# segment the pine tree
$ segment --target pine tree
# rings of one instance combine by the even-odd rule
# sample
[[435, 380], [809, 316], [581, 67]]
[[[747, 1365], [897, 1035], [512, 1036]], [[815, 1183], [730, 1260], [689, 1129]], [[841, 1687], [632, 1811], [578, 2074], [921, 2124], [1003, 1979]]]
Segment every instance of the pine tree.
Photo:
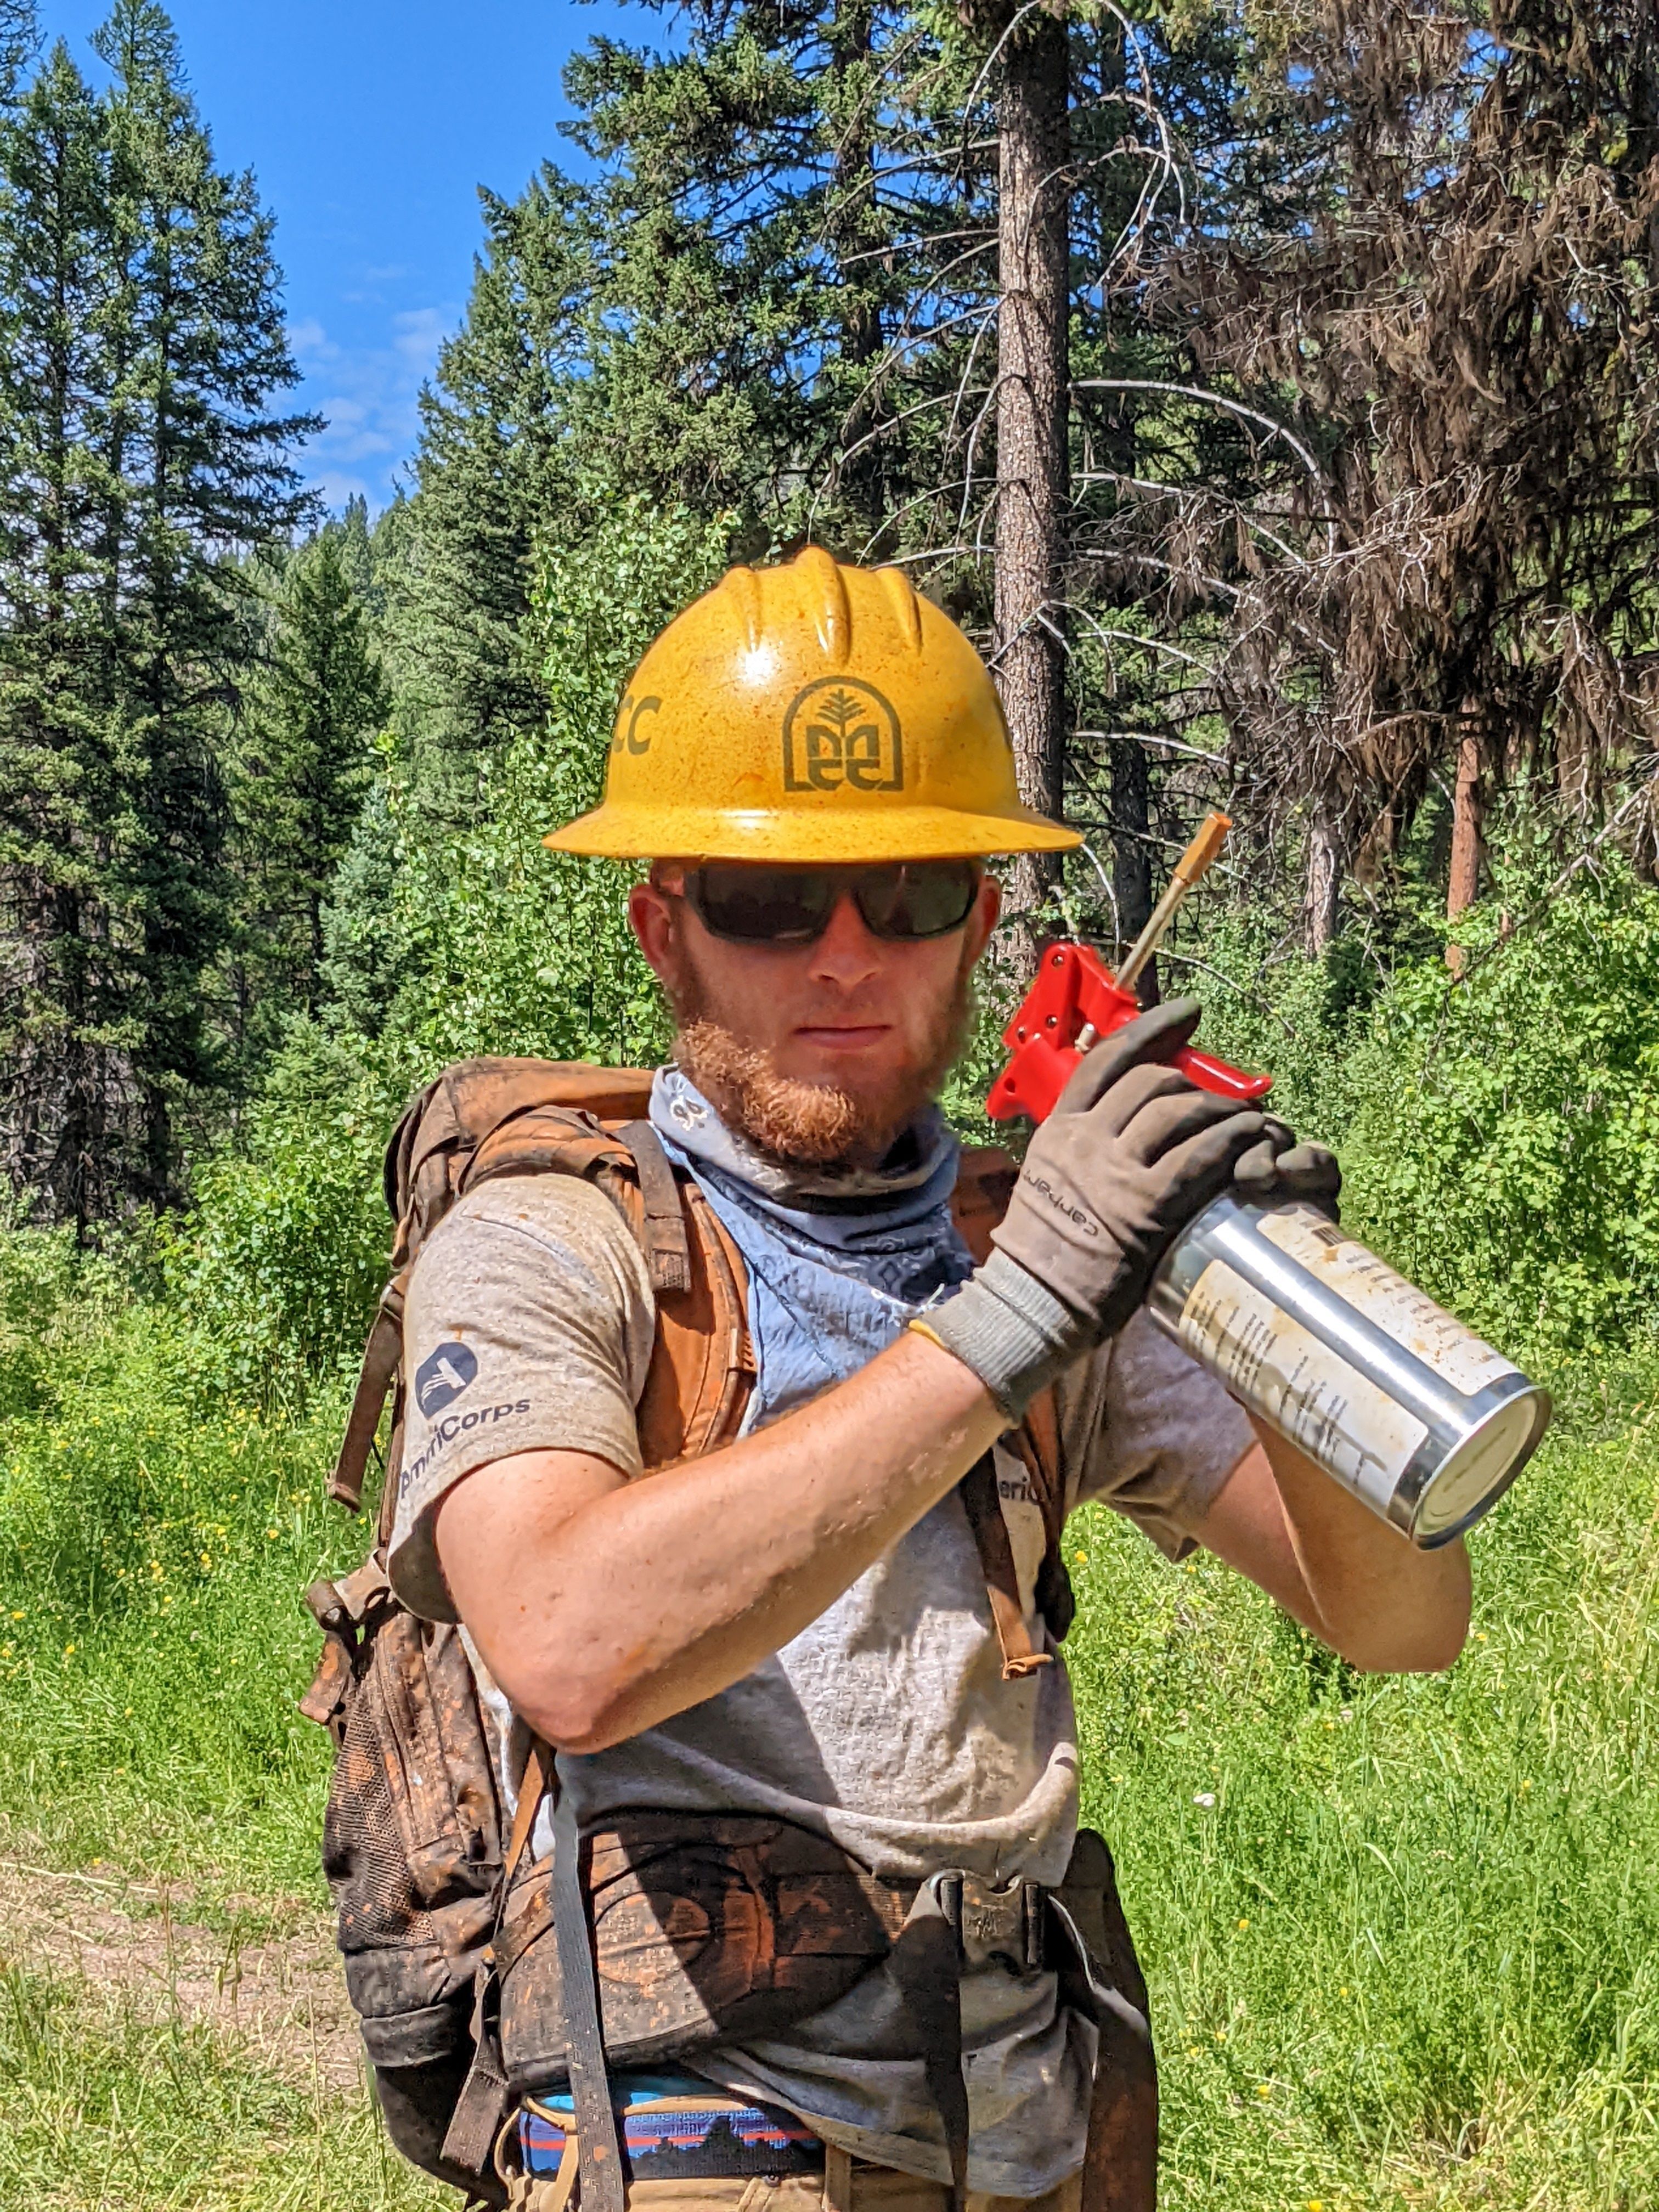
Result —
[[955, 388], [994, 277], [992, 164], [963, 130], [962, 103], [981, 61], [927, 9], [889, 0], [695, 0], [674, 11], [687, 35], [666, 54], [599, 38], [568, 69], [567, 91], [578, 116], [569, 132], [600, 169], [584, 197], [584, 268], [574, 289], [591, 369], [570, 394], [585, 452], [604, 456], [604, 477], [710, 513], [729, 508], [745, 550], [810, 534], [870, 555], [927, 545]]
[[289, 454], [315, 420], [269, 413], [270, 396], [298, 380], [287, 346], [271, 231], [252, 177], [221, 172], [186, 85], [176, 36], [156, 0], [120, 0], [93, 42], [114, 76], [108, 100], [112, 215], [124, 304], [121, 476], [128, 488], [121, 618], [134, 849], [125, 890], [137, 931], [143, 1029], [131, 1056], [141, 1117], [131, 1174], [139, 1194], [158, 1201], [173, 1194], [177, 1162], [173, 1119], [179, 1098], [216, 1080], [215, 1043], [204, 1020], [200, 977], [223, 941], [225, 800], [216, 756], [250, 644], [240, 552], [284, 540], [308, 508]]
[[[224, 930], [222, 792], [215, 756], [252, 643], [237, 555], [289, 532], [301, 509], [285, 450], [305, 423], [271, 419], [264, 402], [294, 375], [284, 346], [268, 230], [249, 179], [223, 177], [188, 98], [171, 28], [158, 8], [124, 1], [98, 40], [116, 82], [95, 99], [60, 45], [0, 120], [0, 1100], [7, 1170], [45, 1214], [88, 1226], [131, 1196], [166, 1197], [174, 1186], [176, 1102], [216, 1077], [201, 981]], [[24, 11], [0, 15], [0, 81], [27, 46]]]
[[234, 779], [238, 855], [243, 879], [239, 906], [248, 947], [242, 966], [245, 1001], [260, 1006], [270, 1022], [296, 1010], [316, 1012], [322, 994], [325, 906], [336, 872], [347, 851], [373, 775], [372, 739], [391, 713], [388, 687], [371, 642], [366, 612], [347, 572], [348, 526], [330, 526], [289, 563], [278, 604], [269, 671], [251, 696], [250, 726], [239, 748]]
[[114, 391], [103, 329], [112, 306], [106, 252], [106, 140], [103, 117], [61, 42], [0, 132], [5, 183], [0, 196], [0, 828], [6, 957], [0, 994], [0, 1066], [3, 1066], [6, 1163], [15, 1182], [37, 1191], [45, 1210], [85, 1224], [107, 1200], [107, 1142], [124, 1110], [119, 1056], [134, 1038], [131, 970], [116, 916], [127, 846], [118, 641], [110, 615], [112, 574], [106, 527], [111, 489], [105, 467]]
[[475, 800], [478, 760], [538, 726], [547, 702], [528, 640], [538, 535], [557, 527], [569, 493], [562, 449], [565, 424], [561, 387], [580, 361], [571, 344], [573, 319], [559, 282], [567, 261], [563, 197], [539, 181], [514, 205], [483, 194], [486, 238], [463, 328], [443, 348], [434, 381], [421, 398], [422, 428], [410, 526], [386, 572], [402, 726], [419, 760], [421, 799], [445, 819], [465, 818]]

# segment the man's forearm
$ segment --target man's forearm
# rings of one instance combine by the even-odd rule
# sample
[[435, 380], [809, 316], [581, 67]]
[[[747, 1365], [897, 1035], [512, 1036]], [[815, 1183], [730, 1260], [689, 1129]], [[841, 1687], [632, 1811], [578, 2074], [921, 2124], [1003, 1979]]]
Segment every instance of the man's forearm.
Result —
[[582, 1753], [603, 1749], [708, 1698], [742, 1677], [807, 1626], [954, 1486], [994, 1440], [1006, 1423], [979, 1381], [960, 1361], [910, 1333], [853, 1377], [793, 1415], [727, 1448], [648, 1480], [629, 1483], [605, 1462], [570, 1453], [529, 1453], [477, 1470], [442, 1501], [436, 1531], [439, 1556], [458, 1611], [514, 1708], [557, 1747]]
[[1317, 1619], [1312, 1625], [1352, 1664], [1372, 1671], [1431, 1671], [1451, 1665], [1462, 1648], [1469, 1620], [1471, 1580], [1468, 1552], [1461, 1540], [1425, 1552], [1388, 1527], [1303, 1453], [1261, 1424], [1255, 1424], [1276, 1483], [1296, 1560]]

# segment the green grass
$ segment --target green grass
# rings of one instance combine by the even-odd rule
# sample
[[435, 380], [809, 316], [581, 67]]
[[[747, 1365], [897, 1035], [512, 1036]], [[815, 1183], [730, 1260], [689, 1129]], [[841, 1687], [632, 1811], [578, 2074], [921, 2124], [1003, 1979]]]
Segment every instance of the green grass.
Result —
[[12, 1968], [0, 1972], [0, 2077], [9, 2087], [0, 2103], [0, 2205], [9, 2212], [82, 2212], [82, 2207], [214, 2207], [214, 2212], [334, 2212], [348, 2203], [376, 2212], [431, 2212], [451, 2194], [430, 2189], [390, 2151], [367, 2100], [331, 2097], [261, 2070], [233, 2043], [70, 1982], [55, 1982]]
[[311, 1578], [360, 1558], [370, 1534], [321, 1499], [319, 1475], [337, 1419], [331, 1406], [307, 1422], [268, 1421], [197, 1401], [169, 1344], [137, 1315], [116, 1325], [53, 1404], [0, 1425], [0, 1808], [67, 1864], [100, 1856], [179, 1878], [209, 1867], [228, 1885], [317, 1892], [317, 1837], [328, 1763], [327, 1740], [295, 1710], [314, 1660], [317, 1635], [299, 1599]]
[[[1468, 1656], [1443, 1680], [1355, 1680], [1213, 1563], [1170, 1571], [1132, 1530], [1097, 1510], [1073, 1525], [1082, 1621], [1073, 1639], [1090, 1816], [1109, 1835], [1153, 1989], [1165, 2096], [1165, 2203], [1210, 2212], [1638, 2212], [1659, 2201], [1659, 1811], [1654, 1771], [1659, 1625], [1659, 1419], [1638, 1379], [1577, 1407], [1476, 1544], [1479, 1620]], [[17, 1259], [0, 1251], [0, 1822], [57, 1865], [108, 1862], [179, 1885], [195, 1917], [234, 1919], [252, 1896], [301, 1911], [321, 1901], [315, 1845], [329, 1745], [295, 1712], [316, 1641], [298, 1597], [315, 1572], [353, 1560], [366, 1537], [319, 1497], [338, 1408], [259, 1422], [195, 1381], [189, 1342], [143, 1307], [41, 1285], [31, 1258], [30, 1326], [3, 1334]], [[41, 1980], [24, 1958], [1, 1982], [0, 2207], [434, 2204], [388, 2157], [363, 2103], [272, 2077], [234, 2043], [73, 1982]]]
[[1166, 2098], [1167, 2201], [1195, 2206], [1454, 2207], [1634, 2208], [1659, 2202], [1659, 1800], [1654, 1770], [1659, 1705], [1659, 1416], [1643, 1406], [1614, 1413], [1587, 1407], [1550, 1441], [1508, 1503], [1475, 1537], [1478, 1616], [1469, 1652], [1449, 1676], [1427, 1680], [1354, 1678], [1213, 1561], [1169, 1572], [1103, 1511], [1073, 1524], [1085, 1627], [1071, 1654], [1082, 1722], [1087, 1812], [1109, 1835], [1153, 1989]]

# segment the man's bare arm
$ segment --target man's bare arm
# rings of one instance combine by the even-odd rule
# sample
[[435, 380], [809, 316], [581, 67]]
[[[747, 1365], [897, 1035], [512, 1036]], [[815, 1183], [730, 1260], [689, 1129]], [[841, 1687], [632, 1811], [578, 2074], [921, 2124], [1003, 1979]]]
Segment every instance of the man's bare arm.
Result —
[[1255, 1582], [1296, 1618], [1360, 1670], [1382, 1672], [1436, 1671], [1451, 1666], [1462, 1649], [1468, 1626], [1471, 1585], [1468, 1557], [1461, 1540], [1425, 1553], [1390, 1529], [1297, 1449], [1258, 1423], [1260, 1442], [1245, 1455], [1218, 1496], [1197, 1535], [1206, 1547]]
[[853, 1377], [793, 1414], [727, 1448], [649, 1480], [629, 1483], [613, 1465], [583, 1453], [528, 1452], [475, 1470], [441, 1502], [434, 1535], [453, 1601], [495, 1679], [519, 1713], [557, 1748], [588, 1753], [619, 1742], [728, 1687], [802, 1631], [959, 1481], [1007, 1425], [975, 1375], [921, 1335], [908, 1334]]

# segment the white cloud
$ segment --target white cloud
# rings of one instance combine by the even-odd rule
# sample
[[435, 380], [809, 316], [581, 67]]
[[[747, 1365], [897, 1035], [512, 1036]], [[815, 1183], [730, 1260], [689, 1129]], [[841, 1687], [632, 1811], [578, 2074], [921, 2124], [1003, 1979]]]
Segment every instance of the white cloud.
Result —
[[374, 508], [390, 502], [404, 465], [412, 459], [420, 430], [417, 402], [420, 388], [434, 372], [441, 343], [459, 320], [458, 308], [434, 306], [392, 313], [380, 342], [368, 345], [340, 343], [314, 316], [298, 320], [289, 326], [289, 342], [303, 379], [299, 403], [325, 417], [326, 426], [304, 449], [299, 462], [305, 482], [335, 508], [352, 496], [366, 496]]
[[287, 333], [291, 350], [302, 365], [309, 358], [314, 358], [334, 349], [330, 347], [321, 323], [313, 318], [290, 324]]

